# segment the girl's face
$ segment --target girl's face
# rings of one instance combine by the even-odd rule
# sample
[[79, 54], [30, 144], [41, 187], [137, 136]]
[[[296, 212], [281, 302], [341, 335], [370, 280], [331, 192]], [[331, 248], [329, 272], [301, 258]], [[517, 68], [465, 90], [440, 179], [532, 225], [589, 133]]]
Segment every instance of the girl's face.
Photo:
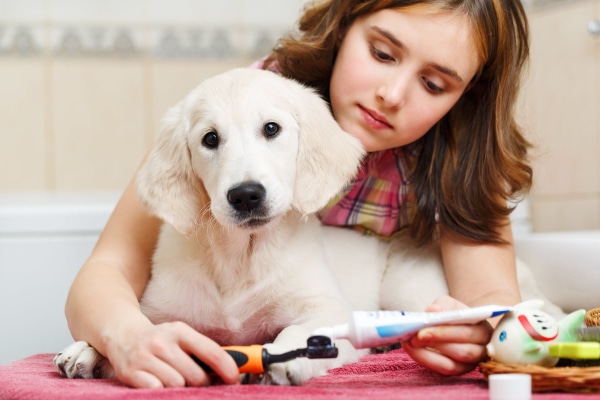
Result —
[[357, 19], [350, 27], [343, 38], [334, 66], [330, 84], [330, 98], [334, 116], [342, 128], [360, 140], [368, 152], [398, 147], [416, 141], [447, 113], [458, 100], [480, 67], [474, 40], [467, 18], [460, 13], [428, 13], [395, 9], [385, 9]]

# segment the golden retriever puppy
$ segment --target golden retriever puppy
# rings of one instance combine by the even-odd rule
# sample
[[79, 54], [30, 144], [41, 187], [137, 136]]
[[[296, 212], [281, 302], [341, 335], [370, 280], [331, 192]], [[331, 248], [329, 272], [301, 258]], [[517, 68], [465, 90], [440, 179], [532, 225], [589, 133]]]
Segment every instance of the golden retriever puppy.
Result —
[[[276, 354], [306, 346], [307, 339], [317, 327], [346, 322], [352, 309], [329, 266], [322, 244], [323, 229], [314, 214], [348, 183], [356, 173], [364, 152], [358, 140], [341, 130], [333, 118], [327, 105], [316, 93], [296, 82], [262, 70], [236, 69], [206, 80], [168, 112], [155, 147], [137, 177], [138, 194], [150, 213], [164, 220], [153, 262], [151, 278], [141, 300], [142, 311], [154, 322], [182, 321], [223, 345], [266, 344], [267, 351]], [[271, 367], [263, 382], [285, 385], [300, 384], [333, 368], [356, 360], [364, 352], [355, 350], [347, 341], [339, 341], [339, 358], [322, 360], [297, 359]], [[77, 342], [55, 357], [55, 365], [68, 377], [111, 377], [114, 373], [107, 360], [84, 342]]]

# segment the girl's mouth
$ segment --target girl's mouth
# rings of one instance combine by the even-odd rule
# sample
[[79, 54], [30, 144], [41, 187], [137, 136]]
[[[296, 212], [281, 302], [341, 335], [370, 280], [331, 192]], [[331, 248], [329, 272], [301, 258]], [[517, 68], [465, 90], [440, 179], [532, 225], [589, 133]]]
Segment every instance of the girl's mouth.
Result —
[[372, 110], [366, 108], [360, 105], [359, 104], [359, 109], [364, 120], [371, 128], [379, 130], [384, 129], [393, 129], [393, 127], [387, 119], [383, 116]]

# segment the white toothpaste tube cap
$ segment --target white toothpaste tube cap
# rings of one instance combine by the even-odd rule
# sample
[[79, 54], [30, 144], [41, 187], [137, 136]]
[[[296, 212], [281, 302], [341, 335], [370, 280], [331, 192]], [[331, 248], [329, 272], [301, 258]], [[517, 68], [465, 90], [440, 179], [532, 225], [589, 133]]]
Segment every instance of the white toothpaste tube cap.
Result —
[[489, 390], [489, 400], [530, 400], [532, 395], [532, 390], [531, 375], [527, 374], [518, 374], [493, 374], [488, 376]]
[[343, 338], [348, 338], [349, 332], [349, 328], [348, 324], [340, 324], [342, 325], [337, 325], [329, 327], [322, 327], [317, 329], [313, 331], [313, 335], [320, 335], [329, 337], [332, 341]]

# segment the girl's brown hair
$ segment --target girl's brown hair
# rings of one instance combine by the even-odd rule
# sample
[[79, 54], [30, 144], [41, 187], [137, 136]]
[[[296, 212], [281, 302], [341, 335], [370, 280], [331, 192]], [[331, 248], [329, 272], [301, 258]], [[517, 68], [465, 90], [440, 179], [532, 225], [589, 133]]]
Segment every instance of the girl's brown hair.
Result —
[[529, 53], [529, 35], [527, 19], [520, 0], [326, 0], [312, 3], [299, 21], [299, 36], [282, 38], [264, 65], [267, 69], [273, 62], [282, 74], [315, 88], [327, 100], [329, 93], [329, 83], [335, 58], [345, 30], [359, 17], [387, 8], [423, 7], [433, 10], [462, 12], [471, 22], [482, 65], [467, 90], [452, 109], [422, 138], [423, 148], [413, 179], [417, 201], [417, 210], [410, 232], [419, 244], [432, 240], [436, 231], [436, 213], [442, 226], [447, 231], [478, 242], [502, 243], [498, 229], [511, 211], [506, 201], [517, 197], [531, 188], [532, 170], [527, 159], [528, 143], [514, 119], [514, 108], [521, 81], [521, 75]]

